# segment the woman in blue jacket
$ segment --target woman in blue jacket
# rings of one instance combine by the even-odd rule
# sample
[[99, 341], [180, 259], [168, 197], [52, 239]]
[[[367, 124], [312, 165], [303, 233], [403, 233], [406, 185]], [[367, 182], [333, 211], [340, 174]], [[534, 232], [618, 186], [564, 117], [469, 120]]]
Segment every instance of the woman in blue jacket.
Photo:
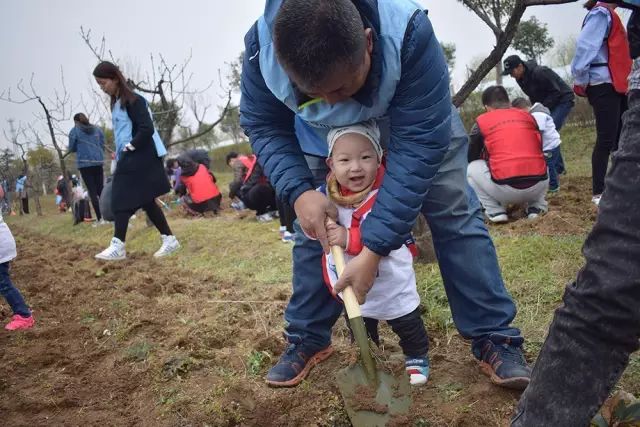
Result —
[[154, 257], [163, 257], [176, 251], [180, 246], [172, 232], [162, 211], [156, 202], [156, 198], [170, 191], [169, 182], [165, 173], [162, 158], [167, 152], [154, 126], [146, 100], [140, 95], [133, 92], [118, 67], [110, 62], [104, 61], [97, 65], [92, 74], [100, 87], [111, 99], [112, 120], [116, 150], [115, 156], [117, 163], [112, 183], [112, 207], [115, 219], [115, 229], [114, 236], [109, 247], [95, 256], [99, 260], [121, 260], [126, 258], [125, 241], [129, 220], [136, 210], [142, 209], [161, 234], [162, 246], [155, 252]]
[[98, 127], [91, 124], [84, 113], [78, 113], [73, 117], [75, 125], [71, 130], [69, 134], [69, 152], [75, 152], [77, 167], [87, 188], [91, 201], [95, 211], [98, 223], [103, 224], [104, 222], [101, 215], [99, 204], [99, 199], [103, 189], [104, 183], [104, 174], [103, 170], [104, 156], [104, 145], [105, 139], [103, 131]]

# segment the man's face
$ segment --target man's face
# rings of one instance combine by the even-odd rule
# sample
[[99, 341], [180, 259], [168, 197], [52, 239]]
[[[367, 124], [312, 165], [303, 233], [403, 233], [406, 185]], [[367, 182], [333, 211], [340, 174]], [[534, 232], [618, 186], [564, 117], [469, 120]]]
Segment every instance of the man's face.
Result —
[[291, 76], [302, 92], [312, 98], [320, 98], [332, 105], [347, 100], [360, 90], [363, 86], [369, 73], [371, 66], [371, 54], [373, 47], [371, 29], [365, 29], [364, 33], [367, 40], [367, 45], [361, 60], [357, 61], [355, 65], [337, 65], [333, 71], [329, 74], [325, 80], [311, 85], [300, 82], [295, 77]]
[[524, 65], [521, 63], [516, 67], [512, 69], [510, 75], [517, 80], [523, 79], [522, 78], [524, 74]]

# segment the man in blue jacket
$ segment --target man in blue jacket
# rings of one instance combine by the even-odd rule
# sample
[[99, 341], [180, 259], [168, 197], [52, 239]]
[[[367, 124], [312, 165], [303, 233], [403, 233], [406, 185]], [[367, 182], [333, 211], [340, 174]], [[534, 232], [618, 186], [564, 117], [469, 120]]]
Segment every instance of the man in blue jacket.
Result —
[[266, 378], [272, 386], [293, 386], [302, 381], [313, 366], [331, 355], [331, 329], [343, 308], [324, 287], [321, 264], [322, 253], [329, 251], [324, 221], [337, 213], [324, 195], [313, 189], [324, 180], [326, 170], [322, 166], [327, 153], [326, 135], [329, 129], [376, 118], [385, 142], [387, 170], [375, 204], [361, 230], [364, 250], [347, 265], [335, 291], [351, 284], [361, 304], [373, 282], [380, 258], [404, 244], [420, 211], [429, 222], [454, 320], [462, 336], [472, 340], [473, 353], [494, 383], [514, 388], [525, 388], [531, 374], [520, 349], [523, 340], [518, 329], [510, 326], [517, 310], [503, 284], [494, 247], [481, 217], [479, 202], [466, 180], [468, 140], [457, 112], [451, 105], [447, 65], [425, 10], [411, 0], [327, 0], [320, 2], [304, 0], [267, 0], [264, 14], [246, 34], [241, 89], [241, 124], [279, 197], [295, 208], [299, 221], [293, 255], [293, 293], [285, 312], [287, 348]]

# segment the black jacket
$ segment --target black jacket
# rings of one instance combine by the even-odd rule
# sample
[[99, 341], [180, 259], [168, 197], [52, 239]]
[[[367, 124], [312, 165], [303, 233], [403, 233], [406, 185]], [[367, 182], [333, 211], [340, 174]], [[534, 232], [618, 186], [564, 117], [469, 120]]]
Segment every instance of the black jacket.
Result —
[[132, 139], [130, 143], [135, 147], [134, 151], [121, 152], [113, 178], [112, 193], [113, 212], [118, 212], [122, 211], [131, 212], [151, 202], [156, 198], [170, 191], [170, 187], [163, 163], [156, 150], [152, 136], [154, 132], [154, 126], [143, 96], [137, 95], [136, 101], [126, 106], [127, 113], [132, 123]]
[[523, 78], [516, 81], [525, 94], [529, 97], [532, 104], [539, 102], [549, 109], [552, 110], [560, 104], [568, 102], [574, 102], [574, 95], [572, 90], [569, 86], [559, 75], [549, 68], [544, 66], [540, 66], [534, 61], [527, 61], [525, 64], [525, 72]]
[[632, 14], [629, 20], [627, 25], [627, 29], [631, 58], [634, 59], [640, 57], [640, 12], [638, 9], [634, 9]]

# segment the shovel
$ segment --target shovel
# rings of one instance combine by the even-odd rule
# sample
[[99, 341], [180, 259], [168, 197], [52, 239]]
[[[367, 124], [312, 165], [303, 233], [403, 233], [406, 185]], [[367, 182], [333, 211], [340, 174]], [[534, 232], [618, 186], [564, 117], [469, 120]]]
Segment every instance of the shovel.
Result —
[[[399, 421], [405, 418], [411, 404], [411, 391], [407, 375], [397, 378], [386, 372], [377, 368], [373, 358], [365, 326], [357, 299], [352, 289], [349, 285], [342, 291], [342, 297], [353, 335], [360, 351], [360, 361], [347, 368], [342, 369], [336, 373], [336, 378], [340, 392], [343, 397], [348, 415], [354, 427], [363, 427], [384, 426], [393, 419]], [[331, 251], [336, 267], [338, 277], [342, 275], [345, 263], [343, 249], [338, 246], [332, 246]]]

